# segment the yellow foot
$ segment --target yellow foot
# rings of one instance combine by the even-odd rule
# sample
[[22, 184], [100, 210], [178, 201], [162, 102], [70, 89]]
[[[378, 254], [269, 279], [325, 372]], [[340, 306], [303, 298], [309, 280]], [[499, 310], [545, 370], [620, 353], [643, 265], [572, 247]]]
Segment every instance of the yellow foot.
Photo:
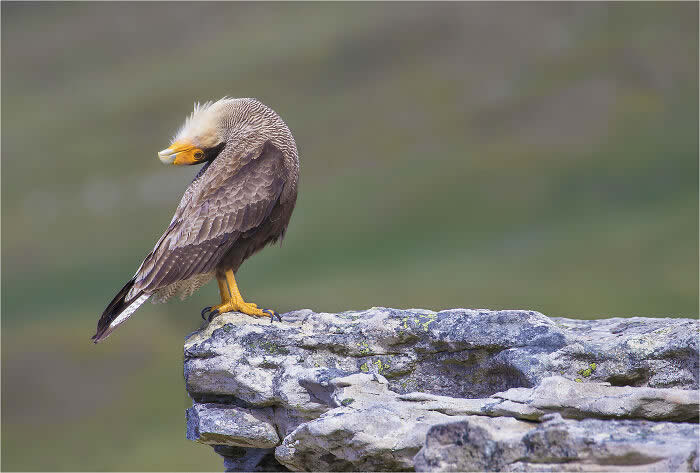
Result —
[[272, 318], [276, 317], [281, 321], [279, 314], [273, 310], [269, 309], [259, 309], [257, 305], [253, 303], [247, 303], [241, 300], [232, 299], [224, 303], [211, 307], [207, 307], [202, 310], [202, 317], [205, 318], [205, 313], [210, 312], [207, 318], [210, 321], [218, 315], [227, 312], [240, 312], [251, 316], [262, 317], [270, 317], [272, 322]]

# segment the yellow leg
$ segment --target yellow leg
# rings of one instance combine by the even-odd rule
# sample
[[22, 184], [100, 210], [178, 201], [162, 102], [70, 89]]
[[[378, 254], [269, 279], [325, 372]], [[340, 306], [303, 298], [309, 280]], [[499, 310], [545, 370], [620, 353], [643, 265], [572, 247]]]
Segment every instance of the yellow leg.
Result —
[[227, 284], [226, 279], [219, 279], [217, 276], [217, 281], [219, 289], [221, 301], [221, 304], [228, 302], [231, 298]]
[[232, 270], [228, 270], [225, 274], [226, 280], [230, 289], [231, 297], [235, 299], [243, 301], [243, 298], [238, 288], [236, 283], [234, 274]]
[[219, 314], [227, 312], [240, 312], [251, 316], [268, 317], [272, 318], [276, 315], [279, 320], [279, 316], [275, 311], [259, 309], [256, 304], [245, 302], [239, 290], [232, 270], [225, 271], [225, 280], [217, 278], [221, 299], [221, 304], [216, 306], [205, 308], [202, 312], [203, 318], [206, 312], [210, 311], [209, 320]]

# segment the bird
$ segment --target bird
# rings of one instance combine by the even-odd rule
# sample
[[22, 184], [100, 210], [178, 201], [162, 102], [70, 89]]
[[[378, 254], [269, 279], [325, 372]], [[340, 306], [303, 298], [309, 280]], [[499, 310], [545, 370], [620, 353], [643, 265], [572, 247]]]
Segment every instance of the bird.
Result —
[[174, 296], [185, 298], [214, 278], [218, 284], [220, 304], [204, 308], [201, 315], [210, 321], [218, 314], [234, 311], [256, 317], [280, 317], [274, 310], [261, 308], [243, 299], [234, 275], [245, 260], [268, 245], [283, 240], [296, 202], [299, 173], [299, 157], [294, 137], [286, 124], [276, 112], [255, 98], [224, 98], [197, 104], [165, 149], [157, 153], [161, 162], [170, 165], [203, 165], [185, 191], [169, 225], [132, 277], [109, 303], [99, 319], [93, 341], [97, 343], [105, 339], [149, 298], [156, 303], [164, 302]]

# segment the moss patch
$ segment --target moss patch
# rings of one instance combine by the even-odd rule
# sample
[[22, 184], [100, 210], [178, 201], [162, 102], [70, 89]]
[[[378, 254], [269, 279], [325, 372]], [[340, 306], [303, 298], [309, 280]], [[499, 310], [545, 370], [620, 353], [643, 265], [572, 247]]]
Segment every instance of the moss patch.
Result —
[[377, 371], [380, 375], [385, 370], [391, 367], [392, 366], [388, 363], [384, 362], [383, 363], [381, 359], [377, 359], [372, 363], [377, 367]]
[[360, 367], [360, 371], [366, 373], [370, 372], [371, 365], [374, 365], [376, 368], [376, 373], [381, 374], [386, 370], [391, 367], [390, 363], [385, 362], [380, 359], [377, 359], [373, 361], [367, 361], [363, 363]]
[[360, 354], [365, 355], [371, 354], [371, 348], [370, 350], [368, 343], [365, 341], [363, 341], [356, 344], [359, 348]]
[[596, 363], [590, 363], [588, 368], [582, 369], [577, 372], [581, 375], [585, 378], [586, 378], [590, 377], [593, 372], [597, 369], [597, 367]]
[[437, 319], [437, 314], [433, 313], [428, 314], [415, 314], [415, 316], [410, 316], [402, 318], [402, 325], [404, 329], [408, 330], [411, 325], [415, 326], [421, 329], [425, 332], [427, 332], [429, 328], [429, 325]]
[[274, 355], [287, 355], [291, 352], [285, 347], [277, 344], [271, 341], [261, 341], [257, 343], [251, 343], [249, 346], [252, 348], [256, 348], [261, 350], [269, 354]]

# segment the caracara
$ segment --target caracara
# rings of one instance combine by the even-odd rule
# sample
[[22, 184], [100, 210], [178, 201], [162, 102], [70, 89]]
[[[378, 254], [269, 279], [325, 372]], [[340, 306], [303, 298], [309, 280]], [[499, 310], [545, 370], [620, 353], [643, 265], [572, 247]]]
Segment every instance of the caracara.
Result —
[[202, 310], [202, 316], [209, 312], [209, 319], [220, 313], [236, 311], [253, 316], [272, 317], [277, 315], [274, 311], [259, 309], [256, 304], [245, 302], [237, 286], [234, 275], [244, 261], [259, 250], [283, 237], [296, 202], [299, 161], [295, 141], [289, 129], [278, 114], [257, 100], [224, 98], [218, 101], [197, 105], [173, 139], [169, 147], [157, 154], [163, 163], [178, 165], [203, 165], [185, 192], [168, 227], [133, 276], [108, 305], [98, 322], [96, 334], [92, 338], [96, 343], [102, 340], [129, 317], [149, 298], [154, 302], [164, 302], [176, 294], [184, 299], [211, 279], [216, 277], [222, 303]]

